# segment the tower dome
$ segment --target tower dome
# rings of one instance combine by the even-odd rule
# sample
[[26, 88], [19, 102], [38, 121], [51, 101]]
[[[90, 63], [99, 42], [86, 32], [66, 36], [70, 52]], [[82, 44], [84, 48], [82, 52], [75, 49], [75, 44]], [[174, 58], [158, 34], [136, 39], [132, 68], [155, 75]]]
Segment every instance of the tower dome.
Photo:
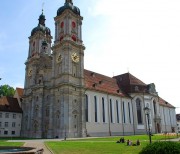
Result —
[[64, 4], [64, 6], [60, 7], [57, 11], [57, 16], [61, 15], [66, 9], [68, 9], [72, 11], [77, 15], [80, 15], [80, 9], [77, 7], [73, 5], [72, 0], [66, 0]]
[[46, 21], [45, 16], [43, 13], [43, 11], [41, 15], [40, 14], [38, 21], [39, 19], [39, 23], [37, 27], [33, 28], [32, 32], [31, 30], [31, 35], [32, 37], [35, 33], [40, 31], [47, 34], [47, 35], [51, 35], [51, 32], [49, 28], [45, 26], [45, 19]]

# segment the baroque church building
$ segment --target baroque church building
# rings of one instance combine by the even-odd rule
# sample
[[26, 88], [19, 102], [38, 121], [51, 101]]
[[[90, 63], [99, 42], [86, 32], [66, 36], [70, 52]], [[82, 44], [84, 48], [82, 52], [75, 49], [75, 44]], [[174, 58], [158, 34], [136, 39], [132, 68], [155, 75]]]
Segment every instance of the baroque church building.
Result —
[[57, 10], [57, 16], [54, 18], [55, 22], [55, 32], [54, 43], [52, 46], [52, 38], [50, 29], [45, 24], [45, 15], [42, 13], [39, 17], [39, 21], [38, 26], [33, 29], [29, 38], [29, 50], [27, 60], [25, 63], [26, 67], [24, 91], [22, 106], [23, 112], [21, 136], [33, 138], [60, 138], [69, 137], [104, 136], [123, 135], [144, 134], [148, 132], [147, 117], [144, 111], [145, 106], [150, 108], [149, 120], [152, 133], [170, 132], [174, 132], [176, 129], [175, 107], [159, 97], [154, 84], [146, 84], [131, 74], [127, 73], [118, 76], [110, 77], [88, 70], [84, 69], [84, 55], [85, 47], [82, 38], [82, 22], [83, 18], [78, 7], [74, 6], [72, 0], [66, 0], [63, 6]]

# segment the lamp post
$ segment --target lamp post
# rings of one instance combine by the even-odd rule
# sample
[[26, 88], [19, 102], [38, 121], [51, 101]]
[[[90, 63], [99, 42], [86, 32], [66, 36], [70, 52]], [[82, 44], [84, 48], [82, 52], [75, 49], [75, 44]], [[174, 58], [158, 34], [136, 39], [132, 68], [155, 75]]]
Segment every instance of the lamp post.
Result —
[[151, 135], [150, 122], [150, 108], [146, 107], [144, 108], [145, 114], [147, 117], [148, 131], [149, 139], [150, 145], [152, 143], [151, 139]]

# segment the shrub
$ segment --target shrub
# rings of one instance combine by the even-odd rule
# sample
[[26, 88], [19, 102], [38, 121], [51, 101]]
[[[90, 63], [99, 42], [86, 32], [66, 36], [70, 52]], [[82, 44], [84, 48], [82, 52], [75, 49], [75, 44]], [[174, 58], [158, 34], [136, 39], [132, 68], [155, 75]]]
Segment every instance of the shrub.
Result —
[[139, 154], [180, 154], [180, 144], [176, 142], [155, 142], [151, 144], [149, 144], [145, 147], [142, 150]]

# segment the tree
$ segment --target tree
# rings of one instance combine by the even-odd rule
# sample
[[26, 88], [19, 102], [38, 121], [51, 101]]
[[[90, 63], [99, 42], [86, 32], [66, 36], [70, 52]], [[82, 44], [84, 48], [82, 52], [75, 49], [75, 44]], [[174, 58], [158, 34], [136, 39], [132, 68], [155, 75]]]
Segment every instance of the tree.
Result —
[[3, 96], [13, 96], [15, 92], [15, 89], [14, 88], [9, 86], [10, 85], [1, 85], [0, 88], [0, 97]]

